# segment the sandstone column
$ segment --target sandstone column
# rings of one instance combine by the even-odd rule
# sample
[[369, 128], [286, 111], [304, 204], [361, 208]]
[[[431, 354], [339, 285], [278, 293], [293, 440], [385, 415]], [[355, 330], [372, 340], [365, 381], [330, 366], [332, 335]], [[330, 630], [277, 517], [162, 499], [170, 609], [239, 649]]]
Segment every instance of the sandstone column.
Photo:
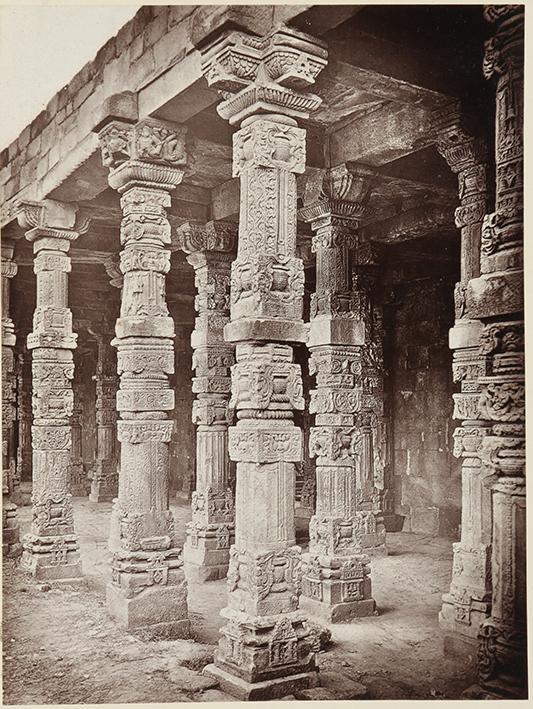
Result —
[[230, 223], [210, 222], [205, 225], [187, 223], [178, 228], [177, 246], [188, 254], [187, 259], [194, 269], [197, 294], [195, 301], [197, 316], [191, 339], [193, 351], [193, 365], [196, 375], [193, 381], [193, 392], [197, 395], [193, 407], [193, 421], [197, 425], [196, 446], [196, 486], [192, 496], [192, 521], [188, 526], [184, 557], [188, 579], [199, 582], [226, 577], [228, 568], [230, 543], [234, 540], [234, 503], [229, 481], [228, 432], [228, 405], [231, 387], [230, 368], [234, 362], [234, 347], [224, 342], [223, 328], [229, 321], [229, 301], [230, 271], [236, 239], [236, 227]]
[[72, 381], [73, 395], [73, 407], [71, 419], [71, 434], [72, 438], [71, 447], [71, 457], [69, 465], [69, 470], [71, 493], [74, 497], [86, 497], [88, 492], [87, 487], [87, 478], [83, 460], [82, 447], [82, 429], [83, 399], [83, 383], [81, 363], [80, 359], [74, 354], [74, 376]]
[[91, 327], [90, 331], [97, 343], [97, 358], [96, 371], [94, 378], [96, 385], [96, 450], [95, 461], [92, 472], [91, 488], [89, 499], [94, 502], [102, 502], [111, 501], [118, 495], [118, 476], [117, 425], [116, 396], [118, 388], [118, 381], [115, 350], [111, 345], [111, 329], [104, 327], [100, 331]]
[[300, 91], [312, 83], [326, 62], [326, 50], [313, 39], [292, 30], [280, 29], [260, 39], [240, 32], [227, 32], [202, 50], [204, 71], [209, 85], [224, 91], [224, 102], [219, 105], [218, 114], [241, 127], [234, 135], [233, 173], [241, 181], [238, 252], [231, 271], [231, 321], [224, 330], [226, 341], [236, 343], [236, 363], [232, 369], [232, 395], [230, 406], [236, 410], [237, 424], [229, 429], [229, 455], [237, 464], [235, 545], [231, 547], [228, 577], [228, 606], [221, 612], [227, 619], [214, 663], [208, 669], [228, 691], [245, 700], [285, 696], [297, 687], [309, 687], [316, 679], [311, 632], [305, 627], [305, 615], [297, 609], [301, 578], [301, 549], [295, 546], [294, 511], [295, 461], [302, 460], [302, 435], [293, 422], [293, 409], [303, 409], [301, 370], [293, 360], [293, 343], [306, 341], [306, 332], [302, 317], [304, 277], [302, 260], [296, 257], [296, 175], [305, 170], [305, 131], [297, 126], [296, 118], [304, 118], [321, 103], [317, 97]]
[[10, 498], [13, 491], [16, 465], [13, 432], [13, 423], [16, 417], [16, 384], [14, 348], [16, 343], [15, 328], [10, 316], [10, 279], [17, 274], [17, 265], [13, 259], [14, 246], [6, 241], [1, 246], [2, 306], [2, 461], [3, 473], [2, 528], [2, 547], [4, 556], [18, 556], [21, 551], [19, 529], [17, 518], [17, 506]]
[[479, 668], [480, 690], [473, 690], [474, 696], [493, 698], [527, 698], [525, 463], [525, 411], [523, 301], [523, 117], [524, 5], [485, 6], [485, 18], [495, 25], [495, 35], [486, 44], [484, 71], [487, 78], [497, 76], [496, 99], [496, 189], [495, 212], [484, 218], [481, 240], [481, 276], [469, 282], [466, 294], [466, 306], [470, 315], [483, 323], [480, 352], [488, 358], [486, 375], [479, 378], [481, 389], [478, 407], [482, 419], [490, 423], [490, 433], [483, 438], [480, 456], [492, 493], [492, 603], [490, 616], [480, 628]]
[[434, 119], [438, 150], [458, 177], [460, 205], [455, 212], [456, 225], [461, 231], [461, 279], [455, 287], [455, 323], [449, 334], [449, 341], [453, 354], [453, 380], [460, 383], [461, 391], [454, 395], [454, 418], [462, 420], [454, 433], [454, 454], [462, 459], [462, 505], [461, 540], [453, 545], [454, 551], [453, 574], [449, 593], [444, 595], [439, 621], [444, 633], [445, 650], [453, 652], [470, 652], [475, 649], [480, 625], [490, 612], [491, 494], [482, 481], [486, 471], [482, 468], [479, 454], [483, 437], [488, 431], [488, 423], [483, 421], [478, 409], [481, 387], [478, 379], [487, 373], [487, 356], [479, 350], [482, 324], [470, 317], [466, 306], [465, 297], [469, 281], [480, 276], [480, 254], [482, 221], [487, 209], [487, 150], [483, 141], [472, 136], [472, 132], [467, 128], [458, 106], [454, 105], [435, 115]]
[[31, 401], [32, 397], [31, 364], [29, 352], [26, 346], [27, 332], [21, 331], [19, 335], [19, 345], [22, 351], [18, 354], [17, 379], [17, 398], [16, 405], [18, 421], [18, 439], [16, 467], [18, 480], [20, 484], [16, 498], [11, 501], [19, 505], [26, 501], [22, 491], [22, 483], [32, 480], [32, 458], [31, 439], [32, 417]]
[[70, 419], [73, 407], [72, 379], [74, 374], [73, 355], [77, 337], [72, 331], [72, 314], [68, 306], [68, 274], [72, 267], [68, 253], [71, 242], [87, 229], [88, 224], [79, 224], [75, 206], [47, 200], [41, 203], [23, 203], [18, 222], [27, 230], [26, 238], [33, 243], [34, 265], [37, 281], [37, 295], [33, 323], [33, 332], [28, 335], [27, 346], [32, 352], [33, 417], [32, 436], [33, 462], [32, 524], [30, 533], [25, 537], [22, 567], [41, 580], [63, 580], [82, 576], [78, 541], [75, 535], [69, 471], [71, 440]]
[[120, 314], [116, 324], [117, 361], [120, 384], [116, 401], [120, 419], [116, 422], [121, 451], [118, 497], [112, 513], [112, 579], [107, 588], [108, 611], [122, 625], [130, 629], [143, 628], [160, 637], [188, 634], [187, 598], [181, 553], [175, 542], [173, 516], [169, 509], [169, 443], [174, 422], [168, 417], [174, 406], [174, 393], [169, 385], [169, 376], [174, 370], [174, 325], [166, 304], [165, 276], [170, 268], [170, 226], [165, 212], [171, 205], [171, 191], [181, 182], [186, 161], [185, 141], [186, 129], [174, 124], [145, 118], [136, 124], [112, 120], [98, 126], [104, 164], [110, 168], [109, 185], [120, 193], [122, 210], [120, 267], [124, 275]]
[[310, 412], [315, 414], [315, 423], [310, 433], [310, 454], [316, 458], [317, 495], [315, 515], [311, 518], [309, 553], [304, 557], [303, 580], [303, 607], [332, 623], [374, 613], [375, 605], [371, 592], [369, 557], [362, 553], [362, 537], [369, 530], [368, 517], [375, 521], [372, 511], [359, 512], [358, 504], [374, 486], [368, 469], [372, 431], [360, 418], [363, 407], [363, 355], [366, 325], [363, 313], [364, 292], [352, 290], [350, 251], [356, 246], [358, 220], [366, 206], [370, 185], [369, 175], [354, 176], [344, 165], [319, 175], [318, 189], [308, 184], [304, 200], [312, 202], [300, 210], [300, 218], [310, 222], [314, 232], [313, 249], [316, 253], [316, 291], [311, 300], [311, 320], [308, 344], [310, 352], [310, 373], [316, 375], [316, 388], [311, 391]]

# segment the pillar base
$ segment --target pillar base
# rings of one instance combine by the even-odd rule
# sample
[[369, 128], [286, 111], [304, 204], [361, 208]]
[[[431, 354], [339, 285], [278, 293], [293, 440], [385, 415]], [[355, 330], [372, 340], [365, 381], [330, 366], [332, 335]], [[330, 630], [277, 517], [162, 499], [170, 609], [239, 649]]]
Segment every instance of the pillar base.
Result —
[[361, 600], [338, 603], [330, 605], [320, 601], [302, 596], [300, 599], [300, 608], [311, 618], [315, 618], [330, 623], [346, 623], [356, 618], [372, 616], [378, 614], [376, 603], [373, 598]]
[[89, 500], [93, 502], [111, 502], [118, 496], [118, 484], [116, 480], [92, 480], [89, 496]]
[[59, 581], [80, 580], [83, 576], [78, 542], [75, 535], [53, 536], [47, 537], [28, 534], [23, 538], [23, 551], [20, 564], [21, 569], [31, 574], [37, 581]]
[[526, 689], [525, 687], [523, 693], [515, 693], [509, 690], [509, 688], [503, 685], [490, 687], [485, 687], [478, 684], [474, 684], [462, 692], [461, 699], [480, 700], [528, 699], [527, 687]]
[[22, 546], [20, 542], [20, 531], [17, 519], [17, 506], [11, 501], [7, 500], [3, 500], [2, 513], [2, 552], [4, 557], [16, 558], [22, 554]]
[[163, 565], [159, 567], [154, 566], [131, 574], [122, 572], [121, 585], [115, 582], [108, 583], [106, 591], [107, 609], [112, 618], [122, 627], [130, 631], [142, 631], [149, 634], [153, 639], [190, 638], [190, 623], [188, 617], [186, 582], [181, 568], [170, 568]]
[[221, 542], [225, 545], [220, 549], [221, 540], [215, 531], [212, 536], [202, 537], [192, 537], [189, 532], [183, 550], [183, 556], [187, 580], [197, 583], [226, 578], [229, 564], [229, 544], [233, 542], [233, 534], [226, 528], [227, 535]]
[[304, 672], [286, 677], [282, 677], [254, 683], [250, 683], [218, 667], [213, 663], [204, 668], [203, 673], [218, 680], [221, 690], [242, 701], [253, 700], [259, 700], [278, 699], [300, 690], [316, 687], [319, 683], [317, 671]]
[[442, 607], [439, 613], [439, 625], [444, 635], [444, 652], [447, 654], [467, 658], [476, 658], [479, 644], [478, 634], [482, 623], [489, 617], [490, 605], [465, 595], [466, 603], [460, 603], [450, 594], [444, 594]]

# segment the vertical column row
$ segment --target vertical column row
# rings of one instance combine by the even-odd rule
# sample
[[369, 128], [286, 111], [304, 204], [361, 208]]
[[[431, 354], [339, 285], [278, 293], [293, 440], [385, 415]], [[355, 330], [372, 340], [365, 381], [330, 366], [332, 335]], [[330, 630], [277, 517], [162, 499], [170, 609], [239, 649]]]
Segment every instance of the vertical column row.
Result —
[[225, 101], [217, 107], [220, 115], [241, 128], [234, 135], [233, 173], [241, 181], [238, 252], [231, 271], [231, 320], [224, 330], [226, 340], [236, 344], [236, 363], [232, 369], [232, 395], [230, 406], [236, 410], [237, 424], [229, 429], [229, 454], [237, 464], [235, 545], [231, 549], [228, 575], [229, 603], [222, 613], [227, 619], [214, 663], [209, 669], [233, 694], [246, 699], [278, 697], [297, 687], [307, 687], [315, 681], [313, 642], [298, 606], [301, 578], [300, 548], [295, 545], [294, 512], [295, 462], [302, 458], [302, 432], [294, 425], [293, 410], [303, 408], [301, 369], [294, 361], [292, 343], [305, 341], [306, 335], [302, 319], [304, 276], [302, 260], [296, 257], [296, 175], [305, 170], [305, 131], [297, 126], [296, 117], [304, 118], [320, 104], [319, 98], [299, 91], [312, 83], [325, 64], [326, 51], [305, 35], [281, 29], [261, 39], [238, 32], [226, 33], [202, 50], [204, 70], [209, 84], [224, 91]]
[[110, 168], [109, 185], [119, 191], [122, 210], [120, 268], [124, 276], [115, 341], [120, 387], [117, 393], [118, 439], [121, 444], [119, 489], [112, 515], [111, 545], [113, 552], [112, 579], [107, 588], [108, 609], [115, 619], [128, 628], [146, 627], [155, 635], [169, 636], [188, 634], [186, 586], [180, 549], [176, 546], [173, 516], [169, 509], [169, 445], [173, 424], [168, 414], [174, 407], [174, 394], [169, 384], [169, 376], [174, 370], [174, 325], [166, 303], [165, 277], [170, 267], [170, 226], [166, 213], [171, 204], [170, 193], [181, 181], [186, 160], [185, 141], [186, 129], [173, 124], [147, 119], [136, 124], [114, 121], [99, 126], [103, 163]]
[[96, 454], [92, 473], [91, 488], [89, 499], [95, 502], [101, 502], [112, 501], [118, 494], [118, 455], [116, 396], [118, 388], [118, 380], [115, 349], [110, 345], [111, 339], [111, 330], [106, 327], [99, 331], [91, 328], [91, 334], [96, 338], [97, 346], [97, 356], [96, 371], [94, 376], [96, 387]]
[[188, 577], [200, 582], [225, 577], [228, 569], [230, 544], [234, 541], [234, 503], [229, 481], [228, 430], [228, 406], [231, 387], [230, 368], [234, 362], [234, 347], [224, 342], [223, 328], [229, 321], [229, 309], [230, 271], [236, 239], [236, 227], [230, 223], [210, 222], [206, 225], [184, 224], [177, 230], [178, 246], [188, 254], [187, 259], [194, 269], [197, 294], [195, 300], [197, 315], [191, 340], [195, 373], [193, 388], [196, 398], [193, 404], [193, 420], [197, 427], [196, 444], [196, 488], [192, 496], [192, 520], [188, 527], [184, 556]]
[[11, 497], [14, 488], [16, 464], [13, 435], [13, 425], [16, 415], [16, 374], [14, 349], [16, 342], [14, 325], [10, 315], [10, 279], [17, 274], [17, 265], [13, 260], [14, 246], [6, 242], [2, 243], [1, 264], [2, 292], [2, 466], [3, 470], [2, 509], [2, 547], [4, 556], [15, 556], [20, 553], [19, 530], [17, 519], [17, 508]]
[[57, 580], [82, 576], [78, 542], [74, 529], [69, 470], [72, 439], [70, 421], [73, 408], [72, 380], [74, 375], [73, 351], [76, 347], [76, 336], [72, 331], [72, 314], [68, 306], [68, 274], [72, 268], [68, 252], [71, 244], [89, 225], [78, 226], [75, 207], [47, 200], [38, 204], [23, 204], [19, 219], [20, 225], [27, 230], [26, 237], [33, 245], [37, 289], [36, 306], [33, 319], [33, 332], [28, 335], [27, 346], [32, 351], [33, 415], [32, 437], [33, 461], [32, 523], [30, 532], [25, 538], [21, 565], [38, 579]]

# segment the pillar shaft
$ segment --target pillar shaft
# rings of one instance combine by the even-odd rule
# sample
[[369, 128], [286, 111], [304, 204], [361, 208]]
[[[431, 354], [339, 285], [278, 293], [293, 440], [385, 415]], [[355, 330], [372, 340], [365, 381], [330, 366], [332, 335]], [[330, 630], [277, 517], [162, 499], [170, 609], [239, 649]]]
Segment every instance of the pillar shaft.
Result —
[[496, 197], [495, 212], [484, 219], [481, 240], [481, 276], [469, 282], [466, 301], [471, 313], [483, 323], [480, 352], [488, 358], [486, 375], [479, 378], [481, 392], [478, 407], [483, 419], [491, 423], [489, 433], [483, 438], [480, 456], [492, 493], [492, 613], [480, 628], [479, 673], [482, 696], [493, 698], [527, 698], [527, 684], [525, 521], [525, 392], [524, 369], [523, 274], [523, 108], [524, 6], [485, 6], [485, 18], [495, 25], [495, 36], [486, 43], [484, 71], [487, 78], [496, 76]]
[[178, 245], [188, 254], [187, 259], [195, 271], [196, 298], [195, 303], [197, 315], [191, 340], [195, 373], [193, 388], [196, 398], [193, 407], [193, 421], [197, 424], [196, 447], [196, 485], [192, 497], [192, 521], [188, 526], [184, 557], [189, 578], [200, 582], [226, 577], [229, 561], [229, 547], [234, 538], [234, 504], [229, 477], [228, 434], [228, 406], [231, 386], [230, 369], [234, 362], [234, 347], [224, 341], [223, 328], [229, 321], [229, 305], [230, 270], [236, 238], [236, 228], [230, 224], [211, 222], [205, 225], [185, 224], [178, 229]]
[[[357, 246], [357, 226], [369, 196], [371, 175], [355, 175], [342, 166], [319, 176], [321, 182], [320, 199], [300, 210], [300, 217], [310, 222], [314, 232], [313, 249], [316, 254], [316, 291], [311, 300], [311, 319], [308, 345], [310, 352], [310, 373], [316, 375], [316, 388], [311, 391], [310, 412], [315, 414], [315, 421], [310, 433], [310, 454], [316, 458], [317, 499], [315, 515], [311, 518], [309, 553], [304, 556], [303, 581], [303, 607], [330, 622], [337, 622], [374, 613], [375, 603], [372, 597], [369, 558], [363, 551], [363, 546], [373, 546], [377, 530], [372, 501], [374, 486], [372, 462], [372, 431], [368, 417], [363, 415], [365, 393], [363, 365], [368, 338], [367, 293], [363, 288], [354, 289], [352, 274], [352, 250]], [[381, 544], [385, 543], [383, 523], [380, 517]], [[308, 184], [306, 194], [312, 191]]]
[[[231, 547], [228, 577], [228, 606], [221, 612], [227, 620], [214, 662], [209, 669], [230, 692], [247, 699], [279, 697], [296, 687], [307, 687], [315, 681], [313, 643], [298, 604], [301, 576], [299, 547], [295, 546], [294, 509], [295, 462], [302, 459], [302, 435], [293, 420], [293, 410], [303, 408], [301, 370], [294, 361], [292, 343], [306, 341], [302, 316], [304, 271], [301, 259], [296, 258], [296, 175], [305, 170], [305, 131], [297, 126], [295, 117], [304, 117], [320, 103], [317, 97], [287, 87], [310, 85], [325, 63], [325, 50], [307, 36], [284, 29], [260, 39], [236, 32], [224, 35], [203, 50], [203, 66], [210, 85], [227, 91], [227, 98], [218, 108], [220, 115], [241, 126], [234, 136], [233, 173], [241, 182], [238, 251], [231, 272], [231, 320], [224, 330], [226, 340], [236, 344], [236, 363], [232, 369], [232, 395], [229, 407], [236, 411], [237, 424], [229, 429], [229, 455], [237, 464], [235, 545]], [[237, 60], [244, 54], [247, 62]]]
[[447, 651], [471, 653], [477, 642], [479, 627], [490, 612], [491, 589], [490, 578], [491, 531], [491, 505], [490, 492], [483, 483], [485, 473], [480, 460], [481, 443], [489, 428], [488, 422], [484, 421], [478, 408], [481, 390], [479, 378], [487, 373], [487, 356], [480, 350], [481, 324], [470, 316], [465, 300], [469, 281], [480, 276], [480, 255], [482, 222], [488, 205], [487, 184], [488, 157], [485, 144], [481, 139], [473, 137], [457, 107], [448, 107], [445, 111], [435, 116], [438, 149], [458, 178], [460, 204], [455, 213], [456, 226], [461, 230], [461, 278], [455, 288], [455, 323], [449, 334], [449, 341], [453, 354], [453, 380], [460, 384], [460, 392], [454, 395], [454, 418], [461, 422], [454, 432], [454, 455], [462, 459], [462, 512], [460, 541], [454, 544], [454, 559], [450, 592], [444, 595], [439, 621], [445, 635], [444, 641]]
[[75, 207], [50, 201], [24, 205], [19, 221], [24, 228], [31, 227], [25, 236], [33, 245], [37, 289], [36, 306], [33, 319], [33, 331], [28, 335], [27, 346], [32, 352], [32, 405], [33, 411], [32, 444], [33, 454], [32, 523], [30, 533], [25, 537], [22, 566], [40, 580], [61, 580], [82, 576], [78, 540], [75, 533], [69, 470], [72, 440], [70, 420], [73, 408], [72, 380], [74, 375], [73, 353], [77, 337], [72, 331], [72, 314], [68, 306], [68, 275], [71, 269], [69, 253], [70, 243], [88, 227], [78, 225]]
[[116, 323], [114, 344], [117, 349], [117, 360], [120, 383], [116, 401], [120, 417], [117, 423], [118, 438], [121, 444], [118, 497], [113, 508], [110, 544], [113, 552], [112, 579], [107, 588], [108, 611], [119, 623], [128, 628], [145, 628], [158, 637], [188, 634], [186, 586], [180, 549], [176, 546], [173, 516], [169, 508], [169, 444], [174, 423], [169, 415], [174, 405], [174, 393], [169, 384], [169, 376], [174, 370], [174, 325], [166, 303], [165, 277], [170, 268], [170, 226], [166, 213], [171, 204], [170, 192], [181, 182], [186, 161], [185, 142], [186, 129], [174, 124], [147, 119], [134, 125], [111, 120], [99, 133], [104, 164], [110, 167], [109, 184], [120, 193], [122, 206], [120, 269], [124, 275], [119, 318]]
[[83, 378], [82, 361], [74, 354], [74, 376], [72, 381], [73, 393], [73, 406], [71, 418], [71, 434], [72, 438], [71, 449], [71, 456], [69, 466], [69, 471], [71, 491], [73, 497], [86, 497], [88, 490], [88, 482], [83, 459], [82, 425], [83, 403]]
[[91, 331], [97, 342], [97, 356], [96, 371], [94, 377], [96, 385], [96, 452], [94, 466], [92, 472], [91, 488], [89, 499], [95, 502], [112, 501], [118, 495], [118, 456], [116, 397], [118, 386], [118, 380], [115, 349], [110, 345], [111, 337], [110, 331], [97, 332]]
[[14, 325], [10, 316], [10, 279], [17, 274], [17, 266], [13, 259], [14, 247], [8, 243], [2, 243], [1, 275], [2, 279], [2, 457], [3, 479], [2, 522], [2, 547], [4, 556], [17, 556], [21, 550], [19, 539], [19, 528], [17, 520], [17, 507], [10, 497], [14, 490], [16, 474], [16, 461], [15, 457], [13, 424], [16, 417], [16, 385], [15, 356], [14, 349], [16, 341]]

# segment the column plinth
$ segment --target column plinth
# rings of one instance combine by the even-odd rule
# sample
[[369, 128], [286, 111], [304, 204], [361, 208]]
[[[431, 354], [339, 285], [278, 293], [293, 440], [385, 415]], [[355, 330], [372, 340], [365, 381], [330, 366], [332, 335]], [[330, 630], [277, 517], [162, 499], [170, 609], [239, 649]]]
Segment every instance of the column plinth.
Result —
[[223, 331], [229, 320], [229, 306], [230, 271], [236, 239], [236, 225], [220, 222], [210, 222], [204, 225], [186, 223], [177, 230], [177, 245], [188, 254], [187, 259], [195, 271], [195, 283], [197, 290], [195, 305], [197, 312], [195, 328], [191, 336], [194, 369], [193, 390], [196, 396], [193, 406], [193, 422], [197, 424], [196, 447], [196, 485], [192, 497], [192, 519], [187, 528], [187, 538], [184, 548], [184, 557], [188, 578], [198, 582], [224, 578], [228, 571], [230, 545], [234, 540], [234, 499], [229, 485], [228, 426], [228, 405], [231, 387], [230, 369], [234, 362], [234, 347], [225, 342]]
[[109, 547], [113, 553], [110, 582], [107, 587], [108, 612], [121, 625], [130, 630], [142, 630], [155, 637], [188, 636], [187, 593], [181, 550], [176, 545], [173, 515], [169, 508], [169, 445], [174, 423], [168, 416], [174, 406], [174, 393], [168, 380], [175, 367], [174, 325], [166, 303], [165, 277], [170, 268], [170, 226], [167, 216], [172, 190], [181, 182], [187, 158], [185, 145], [186, 128], [175, 124], [149, 119], [133, 124], [112, 120], [98, 130], [104, 165], [110, 168], [109, 184], [121, 194], [120, 202], [122, 210], [120, 268], [123, 274], [120, 315], [116, 322], [114, 345], [117, 349], [117, 367], [121, 382], [116, 397], [118, 439], [121, 445], [118, 496], [113, 506]]
[[21, 226], [27, 229], [26, 236], [33, 245], [37, 290], [36, 307], [33, 318], [33, 330], [27, 337], [27, 348], [32, 351], [32, 401], [33, 415], [32, 438], [33, 460], [32, 521], [30, 533], [23, 540], [22, 568], [28, 571], [38, 580], [55, 581], [77, 579], [82, 575], [78, 541], [74, 526], [70, 473], [72, 435], [70, 421], [73, 409], [72, 381], [74, 374], [73, 351], [76, 347], [77, 336], [72, 332], [72, 314], [68, 306], [68, 274], [72, 267], [68, 253], [71, 242], [87, 229], [89, 223], [79, 224], [75, 207], [48, 200], [41, 203], [23, 204], [19, 219]]
[[231, 269], [231, 292], [230, 321], [224, 328], [225, 341], [234, 343], [236, 362], [232, 369], [230, 410], [235, 411], [236, 424], [228, 429], [229, 456], [237, 464], [235, 544], [231, 547], [228, 575], [228, 604], [221, 614], [226, 618], [214, 663], [205, 669], [219, 680], [223, 688], [241, 699], [270, 699], [317, 684], [313, 637], [298, 606], [301, 584], [301, 549], [295, 545], [294, 506], [295, 463], [302, 461], [302, 431], [294, 425], [293, 412], [304, 407], [300, 366], [294, 362], [293, 343], [306, 341], [306, 327], [302, 319], [304, 280], [303, 262], [296, 255], [296, 175], [305, 171], [305, 131], [298, 127], [296, 118], [304, 118], [321, 103], [318, 97], [300, 91], [312, 83], [326, 62], [326, 49], [306, 35], [284, 28], [259, 39], [240, 32], [225, 33], [202, 50], [204, 72], [210, 85], [224, 91], [225, 101], [217, 108], [221, 116], [241, 126], [234, 136], [233, 174], [241, 180], [238, 252]]

